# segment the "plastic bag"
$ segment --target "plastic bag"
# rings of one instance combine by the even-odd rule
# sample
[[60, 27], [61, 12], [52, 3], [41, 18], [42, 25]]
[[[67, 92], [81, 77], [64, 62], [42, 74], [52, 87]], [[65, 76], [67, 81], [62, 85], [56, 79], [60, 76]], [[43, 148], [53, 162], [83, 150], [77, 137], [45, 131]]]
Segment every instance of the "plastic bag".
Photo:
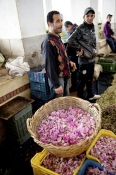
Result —
[[23, 57], [17, 57], [15, 60], [9, 63], [8, 61], [5, 65], [6, 68], [10, 69], [9, 74], [12, 76], [21, 76], [26, 72], [30, 71], [30, 67], [28, 63], [27, 62], [23, 62]]

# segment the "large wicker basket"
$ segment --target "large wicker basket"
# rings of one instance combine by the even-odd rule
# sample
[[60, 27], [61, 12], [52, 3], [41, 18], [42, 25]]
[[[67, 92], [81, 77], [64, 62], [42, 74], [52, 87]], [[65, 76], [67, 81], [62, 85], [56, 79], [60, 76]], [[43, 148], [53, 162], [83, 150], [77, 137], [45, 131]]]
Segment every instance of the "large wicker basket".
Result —
[[[76, 97], [66, 96], [68, 97], [61, 97], [50, 101], [38, 109], [32, 118], [27, 119], [27, 126], [28, 130], [33, 138], [34, 138], [34, 141], [49, 152], [57, 156], [64, 157], [62, 158], [69, 157], [70, 157], [81, 154], [82, 152], [86, 151], [95, 137], [100, 129], [101, 129], [101, 111], [100, 107], [97, 103], [93, 104], [92, 104], [89, 102]], [[93, 116], [96, 122], [96, 127], [94, 133], [89, 137], [85, 140], [80, 143], [75, 144], [68, 146], [62, 147], [64, 146], [58, 146], [60, 147], [55, 146], [52, 144], [46, 144], [39, 141], [38, 137], [37, 130], [43, 119], [44, 119], [49, 115], [50, 115], [52, 111], [56, 111], [60, 109], [67, 109], [71, 106], [74, 107], [78, 107], [91, 114], [91, 116]]]

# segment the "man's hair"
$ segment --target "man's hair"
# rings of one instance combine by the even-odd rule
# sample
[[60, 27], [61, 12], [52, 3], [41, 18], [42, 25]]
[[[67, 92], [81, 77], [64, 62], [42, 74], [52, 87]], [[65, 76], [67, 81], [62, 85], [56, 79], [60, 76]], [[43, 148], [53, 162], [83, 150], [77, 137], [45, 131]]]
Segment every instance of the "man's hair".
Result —
[[66, 21], [64, 24], [64, 25], [67, 29], [68, 25], [73, 25], [73, 23], [69, 21]]
[[108, 17], [112, 17], [114, 15], [108, 14], [107, 17], [108, 19]]
[[52, 23], [53, 21], [53, 15], [56, 14], [60, 14], [60, 12], [56, 11], [50, 11], [47, 15], [47, 23], [50, 22]]

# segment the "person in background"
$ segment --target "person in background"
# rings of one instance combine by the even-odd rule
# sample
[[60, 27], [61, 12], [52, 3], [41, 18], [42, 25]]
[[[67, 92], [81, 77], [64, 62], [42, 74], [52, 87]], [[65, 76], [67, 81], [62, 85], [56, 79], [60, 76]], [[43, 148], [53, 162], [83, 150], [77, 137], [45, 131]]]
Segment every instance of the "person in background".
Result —
[[55, 98], [69, 95], [69, 89], [68, 80], [70, 76], [70, 70], [73, 71], [75, 71], [76, 67], [75, 63], [69, 60], [68, 56], [67, 55], [65, 47], [62, 41], [61, 42], [61, 38], [58, 34], [62, 32], [62, 27], [63, 25], [61, 16], [59, 12], [57, 11], [50, 11], [47, 15], [47, 22], [49, 30], [49, 31], [41, 45], [42, 53], [45, 60], [45, 68], [47, 76], [48, 76], [49, 84], [52, 94], [52, 98]]
[[65, 21], [64, 25], [65, 27], [65, 29], [67, 32], [68, 33], [71, 35], [75, 30], [77, 26], [77, 24], [73, 24], [73, 23], [69, 21]]
[[114, 34], [113, 30], [111, 28], [111, 23], [110, 23], [112, 19], [112, 15], [110, 14], [108, 14], [107, 17], [107, 21], [104, 25], [103, 29], [104, 35], [108, 44], [110, 47], [113, 53], [116, 53], [116, 36]]
[[86, 85], [88, 97], [87, 96], [87, 100], [91, 101], [91, 100], [100, 98], [100, 95], [93, 94], [92, 91], [92, 84], [94, 72], [95, 59], [96, 55], [96, 42], [95, 31], [93, 21], [95, 17], [95, 12], [93, 8], [89, 7], [85, 9], [83, 18], [84, 20], [84, 22], [79, 26], [76, 29], [69, 38], [67, 42], [68, 42], [69, 46], [75, 49], [77, 52], [79, 56], [78, 58], [79, 70], [79, 81], [77, 97], [84, 98], [83, 95], [85, 85]]
[[[66, 50], [69, 58], [70, 58], [71, 61], [75, 62], [77, 69], [77, 70], [71, 73], [71, 86], [69, 90], [70, 90], [70, 92], [78, 91], [77, 90], [77, 77], [78, 73], [77, 75], [78, 71], [77, 73], [78, 69], [78, 57], [75, 49], [71, 48], [67, 43], [66, 48]], [[77, 24], [73, 24], [72, 22], [68, 21], [67, 20], [64, 24], [65, 29], [66, 31], [69, 35], [69, 36], [76, 30], [77, 26]]]

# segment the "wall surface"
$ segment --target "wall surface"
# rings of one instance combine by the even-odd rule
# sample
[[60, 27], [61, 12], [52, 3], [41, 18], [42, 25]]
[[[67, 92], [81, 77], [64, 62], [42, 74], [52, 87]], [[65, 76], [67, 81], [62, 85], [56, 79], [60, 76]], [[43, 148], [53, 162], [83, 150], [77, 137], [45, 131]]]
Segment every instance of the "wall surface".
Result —
[[116, 15], [115, 17], [116, 11], [115, 13], [116, 7], [116, 0], [109, 0], [105, 1], [107, 0], [102, 0], [102, 22], [105, 23], [107, 19], [107, 15], [110, 14], [114, 15], [113, 16], [112, 21], [112, 23], [115, 23], [116, 21]]
[[102, 7], [102, 20], [103, 26], [104, 24], [107, 20], [107, 16], [108, 14], [112, 14], [113, 15], [111, 23], [112, 28], [116, 33], [116, 0], [109, 0], [105, 1], [107, 0], [102, 0], [102, 4], [103, 2]]
[[16, 0], [16, 3], [18, 15], [20, 25], [21, 33], [22, 38], [30, 37], [40, 35], [45, 33], [45, 24], [44, 20], [43, 1], [41, 0], [35, 0], [31, 1], [27, 0]]
[[43, 40], [44, 36], [46, 32], [44, 16], [43, 1], [44, 0], [35, 0], [31, 1], [27, 0], [1, 0], [0, 5], [0, 20], [1, 24], [0, 37], [0, 52], [7, 58], [16, 58], [17, 56], [21, 56], [25, 57], [25, 61], [29, 63], [31, 67], [37, 67], [43, 63], [43, 61], [41, 58], [40, 49], [41, 51], [41, 44]]
[[16, 3], [15, 0], [0, 0], [0, 39], [10, 39], [21, 38], [20, 26], [19, 24], [17, 11], [16, 7]]
[[63, 20], [65, 21], [69, 20], [67, 21], [72, 21], [72, 11], [71, 7], [72, 1], [70, 0], [65, 0], [67, 1], [61, 0], [57, 0], [59, 1], [53, 0], [52, 1], [52, 6], [53, 10], [56, 10], [60, 12], [63, 16]]
[[83, 21], [83, 17], [84, 11], [86, 8], [90, 6], [90, 0], [80, 0], [82, 1], [78, 0], [71, 0], [71, 5], [73, 17], [73, 21], [76, 22], [79, 26]]
[[[44, 17], [45, 21], [46, 30], [48, 30], [47, 20], [47, 16], [48, 12], [49, 12], [53, 9], [52, 6], [52, 0], [47, 1], [49, 0], [43, 0], [44, 13]], [[56, 2], [57, 2], [57, 1], [56, 0]]]
[[24, 54], [23, 44], [21, 38], [20, 24], [19, 23], [17, 11], [16, 5], [16, 1], [14, 0], [1, 0], [0, 3], [0, 52], [7, 57], [10, 57], [14, 55], [14, 57], [18, 55], [23, 56]]

